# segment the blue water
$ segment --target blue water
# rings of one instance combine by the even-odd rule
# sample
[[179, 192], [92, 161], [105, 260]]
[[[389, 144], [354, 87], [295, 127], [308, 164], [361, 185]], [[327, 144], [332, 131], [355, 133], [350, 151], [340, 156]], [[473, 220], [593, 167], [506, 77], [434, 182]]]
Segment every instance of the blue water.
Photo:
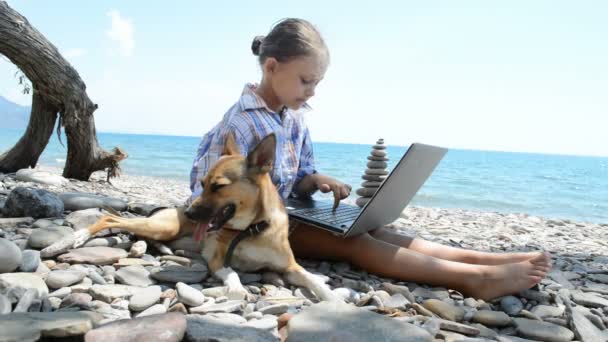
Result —
[[[432, 175], [412, 201], [412, 205], [427, 207], [456, 208], [505, 213], [523, 213], [557, 219], [568, 219], [587, 222], [608, 223], [608, 157], [591, 157], [464, 150], [450, 150]], [[107, 150], [119, 145], [129, 153], [129, 158], [120, 164], [125, 174], [172, 178], [187, 182], [192, 161], [200, 138], [193, 137], [99, 133], [98, 138], [101, 146]], [[315, 155], [318, 170], [348, 183], [357, 189], [361, 182], [360, 176], [365, 168], [371, 145], [315, 143]], [[41, 164], [62, 167], [65, 161], [66, 148], [59, 144], [55, 134], [40, 159]], [[0, 153], [10, 148], [21, 137], [22, 131], [0, 129]], [[389, 168], [393, 167], [407, 148], [403, 146], [388, 146]]]

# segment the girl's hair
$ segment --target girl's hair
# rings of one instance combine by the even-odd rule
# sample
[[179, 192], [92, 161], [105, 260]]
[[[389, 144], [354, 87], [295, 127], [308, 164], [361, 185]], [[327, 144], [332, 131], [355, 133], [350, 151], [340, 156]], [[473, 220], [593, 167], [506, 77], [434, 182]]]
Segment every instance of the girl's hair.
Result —
[[311, 23], [302, 19], [292, 18], [288, 18], [282, 20], [274, 26], [267, 36], [256, 36], [253, 40], [251, 47], [253, 54], [257, 56], [260, 64], [263, 64], [267, 58], [272, 57], [281, 62], [286, 62], [294, 58], [302, 56], [318, 56], [323, 58], [329, 63], [329, 52], [326, 45], [319, 32]]

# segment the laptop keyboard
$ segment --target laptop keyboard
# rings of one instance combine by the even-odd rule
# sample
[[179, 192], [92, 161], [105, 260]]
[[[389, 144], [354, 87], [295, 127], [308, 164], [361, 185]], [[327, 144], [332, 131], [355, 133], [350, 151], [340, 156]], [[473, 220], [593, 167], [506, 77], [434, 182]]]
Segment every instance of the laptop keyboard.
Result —
[[331, 206], [325, 207], [317, 207], [313, 208], [299, 209], [295, 211], [300, 215], [316, 219], [317, 220], [326, 222], [335, 225], [339, 225], [350, 222], [356, 219], [360, 212], [361, 208], [353, 206], [342, 205], [337, 208], [334, 213]]

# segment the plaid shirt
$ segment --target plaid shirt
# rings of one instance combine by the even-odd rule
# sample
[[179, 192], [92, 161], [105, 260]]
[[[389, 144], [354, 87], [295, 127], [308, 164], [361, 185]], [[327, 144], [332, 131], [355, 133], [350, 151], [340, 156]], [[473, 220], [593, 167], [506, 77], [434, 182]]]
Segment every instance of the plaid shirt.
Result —
[[226, 133], [233, 133], [240, 152], [245, 156], [251, 150], [266, 136], [271, 133], [275, 133], [277, 140], [277, 146], [274, 166], [271, 175], [272, 180], [281, 196], [285, 199], [291, 194], [294, 187], [304, 176], [315, 173], [313, 151], [309, 132], [304, 120], [304, 113], [311, 109], [306, 103], [298, 110], [285, 109], [282, 115], [269, 109], [263, 100], [254, 92], [256, 85], [252, 84], [246, 84], [239, 100], [230, 108], [221, 121], [210, 131], [204, 135], [199, 145], [190, 175], [190, 186], [192, 193], [189, 202], [201, 194], [202, 190], [200, 182], [209, 169], [219, 158], [222, 154]]

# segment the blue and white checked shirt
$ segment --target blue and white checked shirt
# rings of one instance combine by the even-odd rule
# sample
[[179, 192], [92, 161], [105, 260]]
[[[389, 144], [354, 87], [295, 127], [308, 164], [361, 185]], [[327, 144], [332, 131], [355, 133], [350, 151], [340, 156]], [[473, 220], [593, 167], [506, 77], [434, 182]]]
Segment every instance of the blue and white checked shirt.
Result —
[[291, 194], [294, 187], [304, 176], [315, 173], [312, 144], [307, 126], [304, 120], [304, 113], [311, 109], [306, 103], [296, 111], [288, 109], [283, 112], [282, 116], [268, 108], [263, 99], [254, 92], [256, 85], [252, 84], [246, 84], [239, 100], [230, 108], [221, 121], [210, 131], [204, 135], [199, 145], [190, 175], [190, 186], [192, 193], [189, 202], [201, 194], [202, 190], [200, 182], [209, 169], [219, 158], [223, 150], [226, 134], [232, 131], [241, 154], [246, 155], [266, 136], [271, 133], [276, 133], [277, 143], [275, 161], [271, 176], [272, 180], [281, 196], [285, 199]]

